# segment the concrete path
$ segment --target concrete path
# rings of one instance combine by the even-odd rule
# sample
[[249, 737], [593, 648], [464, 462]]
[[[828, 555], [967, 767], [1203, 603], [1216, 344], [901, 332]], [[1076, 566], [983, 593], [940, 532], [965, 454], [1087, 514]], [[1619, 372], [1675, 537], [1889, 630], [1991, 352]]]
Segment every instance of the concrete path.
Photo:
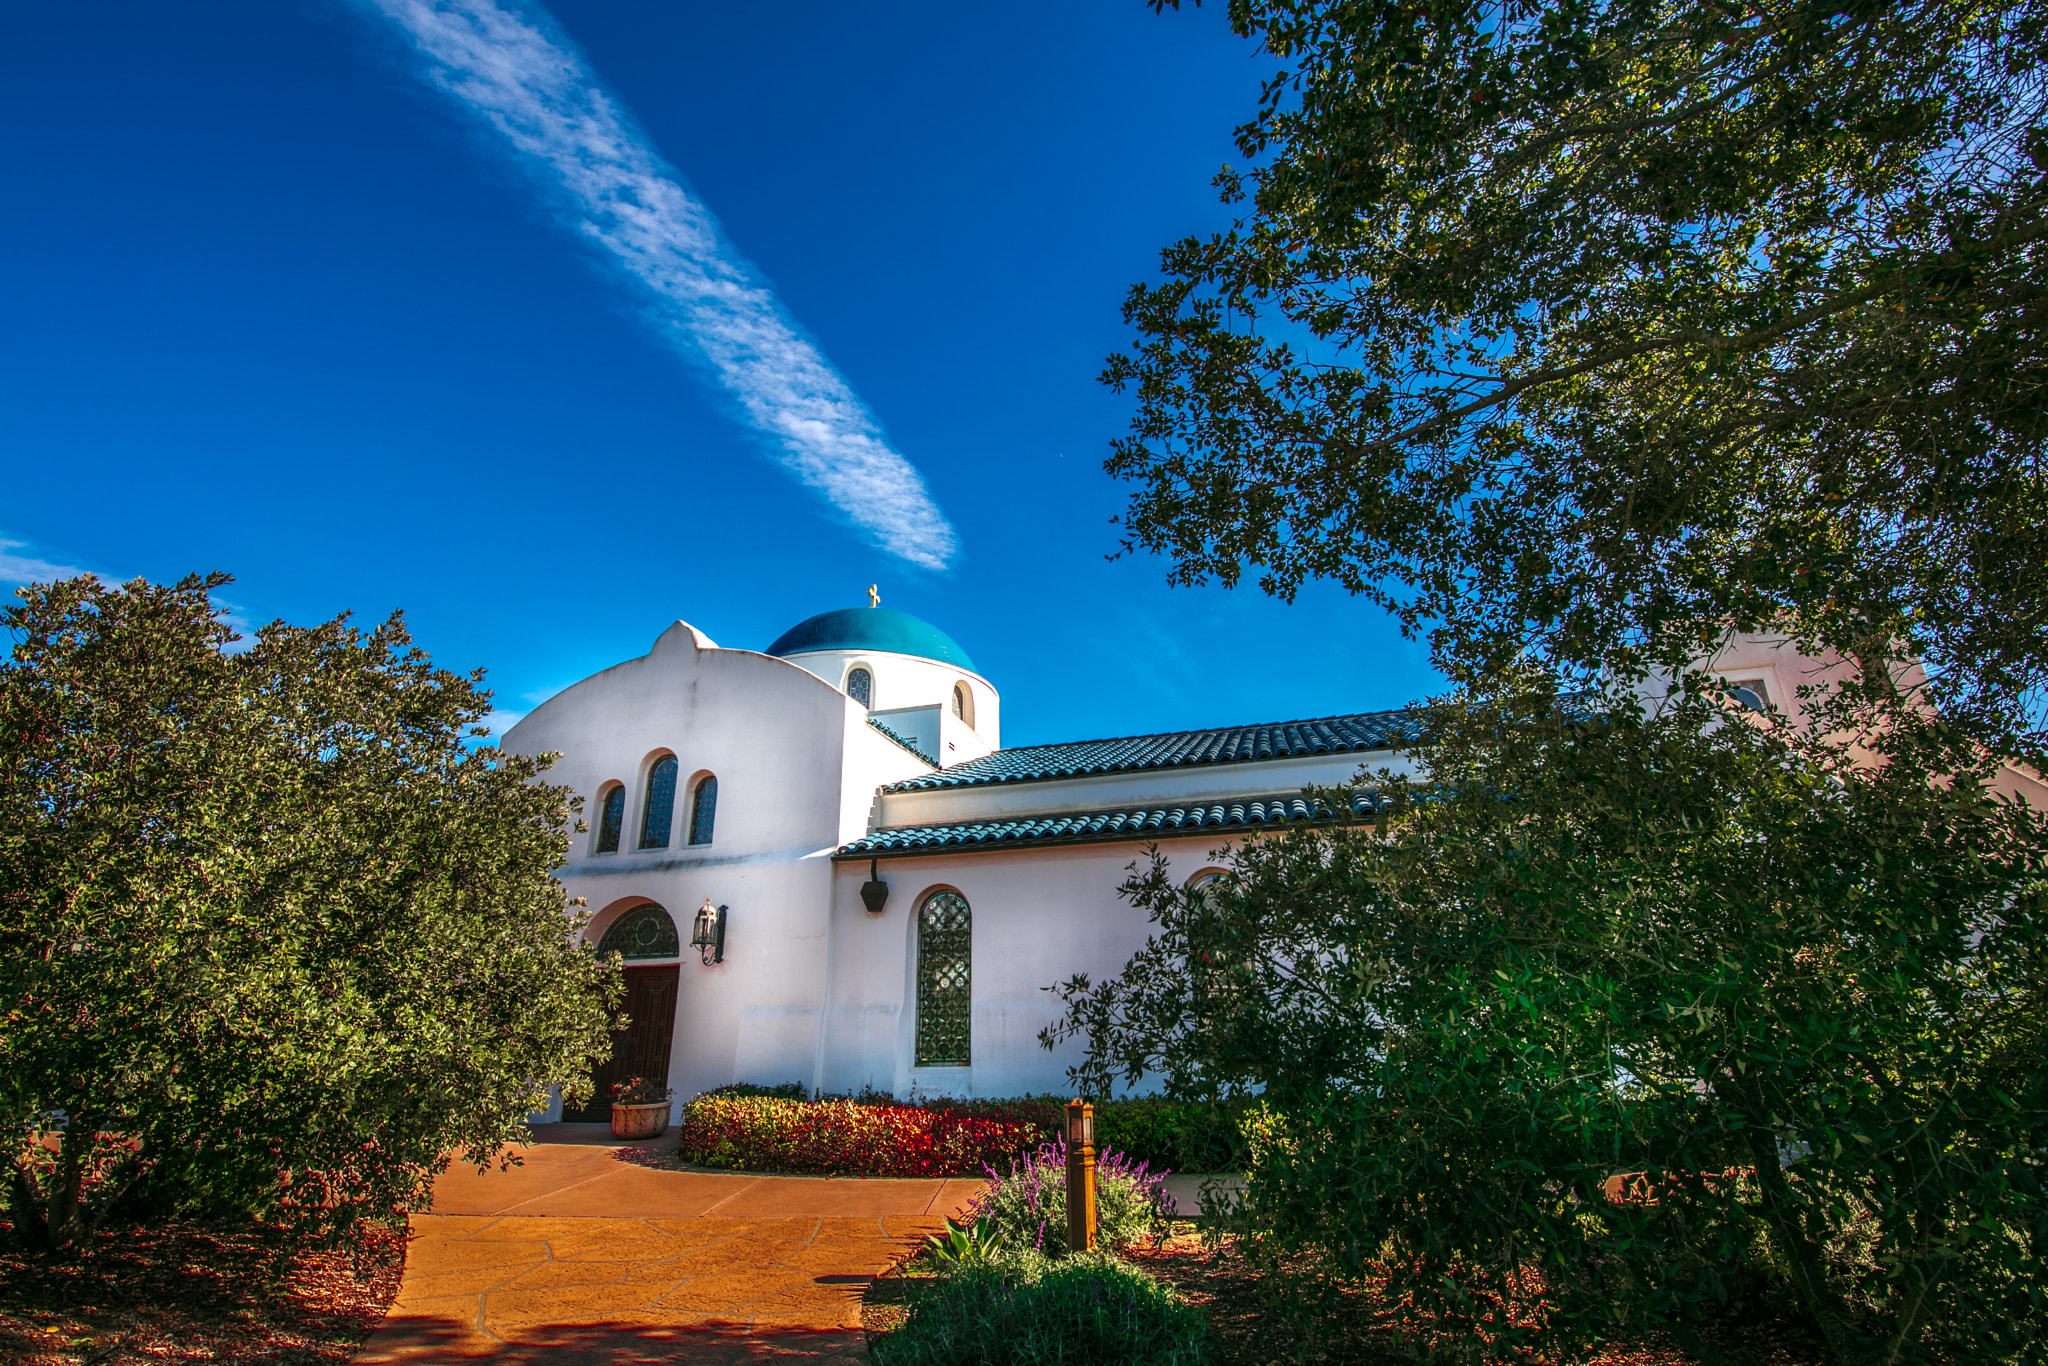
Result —
[[1170, 1175], [1164, 1182], [1162, 1188], [1169, 1201], [1168, 1213], [1184, 1218], [1196, 1218], [1202, 1214], [1202, 1201], [1205, 1194], [1221, 1195], [1227, 1203], [1243, 1189], [1243, 1178], [1232, 1173], [1216, 1175], [1193, 1174], [1185, 1175]]
[[655, 1151], [672, 1151], [673, 1137], [621, 1145], [600, 1125], [541, 1125], [521, 1167], [480, 1176], [470, 1167], [454, 1167], [436, 1183], [431, 1213], [413, 1217], [401, 1289], [383, 1325], [355, 1359], [357, 1366], [486, 1361], [505, 1366], [620, 1366], [626, 1363], [865, 1362], [859, 1303], [864, 1286], [967, 1206], [985, 1183], [959, 1180], [855, 1180], [656, 1170], [643, 1165]]

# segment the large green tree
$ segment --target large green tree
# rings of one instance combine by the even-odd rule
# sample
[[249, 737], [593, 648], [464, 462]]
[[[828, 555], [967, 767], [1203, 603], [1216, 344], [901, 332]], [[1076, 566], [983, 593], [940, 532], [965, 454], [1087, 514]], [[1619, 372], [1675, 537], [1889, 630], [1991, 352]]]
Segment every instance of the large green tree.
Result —
[[548, 763], [478, 746], [473, 736], [490, 703], [479, 679], [435, 668], [394, 618], [367, 632], [338, 619], [312, 628], [270, 624], [241, 649], [209, 596], [226, 578], [110, 587], [88, 577], [26, 588], [6, 615], [14, 652], [0, 671], [0, 1115], [9, 1215], [20, 1238], [50, 1249], [74, 1244], [123, 1198], [150, 1208], [257, 1216], [303, 1238], [336, 1237], [358, 1223], [421, 1207], [428, 1183], [456, 1152], [486, 1162], [543, 1103], [548, 1079], [587, 1085], [587, 1057], [602, 1051], [614, 973], [577, 942], [553, 868], [565, 854], [569, 793], [537, 781]]
[[1803, 1316], [1842, 1366], [2040, 1360], [2048, 1349], [2048, 818], [1990, 795], [1975, 744], [1930, 724], [1881, 766], [1849, 766], [1837, 751], [1779, 727], [1726, 722], [1719, 695], [1691, 694], [1650, 715], [1616, 707], [1602, 718], [1534, 689], [1430, 709], [1430, 787], [1385, 781], [1374, 820], [1252, 841], [1231, 853], [1229, 875], [1190, 889], [1157, 860], [1126, 889], [1157, 920], [1157, 933], [1115, 980], [1066, 984], [1067, 1016], [1047, 1039], [1086, 1038], [1082, 1086], [1157, 1078], [1185, 1099], [1248, 1093], [1264, 1105], [1248, 1132], [1240, 1252], [1281, 1266], [1305, 1252], [1338, 1277], [1380, 1276], [1394, 1326], [1430, 1357], [1578, 1360], [1621, 1335], [1673, 1330], [1711, 1361], [1712, 1325], [1747, 1307]]
[[1180, 581], [1257, 579], [1283, 597], [1317, 576], [1379, 599], [1434, 640], [1452, 677], [1476, 678], [1531, 651], [1566, 670], [1629, 669], [1691, 657], [1727, 626], [1783, 628], [1870, 662], [1895, 649], [1925, 656], [1946, 714], [2012, 744], [2037, 724], [2048, 667], [2048, 489], [2042, 464], [2044, 347], [2048, 317], [2047, 5], [2039, 0], [1227, 0], [1231, 24], [1279, 63], [1238, 143], [1249, 165], [1219, 178], [1241, 215], [1232, 230], [1166, 250], [1163, 281], [1133, 288], [1125, 310], [1137, 339], [1105, 372], [1139, 404], [1107, 467], [1133, 484], [1126, 544], [1167, 555]]

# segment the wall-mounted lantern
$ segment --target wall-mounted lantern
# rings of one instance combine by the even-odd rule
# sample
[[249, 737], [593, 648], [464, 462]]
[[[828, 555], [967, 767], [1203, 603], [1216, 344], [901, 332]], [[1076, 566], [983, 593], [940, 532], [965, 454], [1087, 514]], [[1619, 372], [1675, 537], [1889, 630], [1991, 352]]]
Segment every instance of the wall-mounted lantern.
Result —
[[878, 915], [883, 911], [888, 893], [888, 884], [879, 879], [878, 860], [871, 859], [870, 879], [860, 887], [860, 896], [868, 912], [872, 915]]
[[690, 945], [699, 949], [703, 965], [709, 966], [722, 962], [725, 933], [727, 905], [715, 906], [708, 898], [696, 915]]

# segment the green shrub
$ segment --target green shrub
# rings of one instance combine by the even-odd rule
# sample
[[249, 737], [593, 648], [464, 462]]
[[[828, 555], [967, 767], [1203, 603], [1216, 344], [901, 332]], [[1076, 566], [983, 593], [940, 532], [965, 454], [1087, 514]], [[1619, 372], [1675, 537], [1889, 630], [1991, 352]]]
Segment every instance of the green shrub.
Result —
[[1026, 1250], [963, 1264], [933, 1282], [911, 1289], [903, 1328], [876, 1341], [871, 1354], [878, 1366], [1196, 1366], [1209, 1360], [1206, 1326], [1198, 1310], [1135, 1267], [1104, 1254], [1081, 1255], [1055, 1262]]
[[[1121, 1151], [1132, 1161], [1145, 1163], [1155, 1173], [1180, 1172], [1214, 1173], [1237, 1170], [1240, 1159], [1240, 1122], [1249, 1102], [1195, 1104], [1157, 1096], [1095, 1102], [1097, 1147]], [[1063, 1134], [1068, 1097], [1041, 1094], [1006, 1098], [963, 1100], [936, 1099], [923, 1102], [928, 1108], [946, 1109], [977, 1117], [1034, 1125], [1047, 1134]]]
[[1216, 1173], [1236, 1170], [1241, 1160], [1240, 1120], [1246, 1104], [1193, 1104], [1155, 1096], [1106, 1102], [1096, 1107], [1096, 1136], [1100, 1147], [1116, 1149], [1160, 1172]]
[[[1058, 1140], [1043, 1143], [1013, 1162], [1007, 1175], [987, 1167], [995, 1182], [970, 1208], [971, 1217], [990, 1219], [1011, 1241], [1048, 1254], [1064, 1250], [1067, 1224], [1066, 1173], [1067, 1148]], [[1102, 1248], [1121, 1249], [1165, 1225], [1168, 1209], [1161, 1185], [1165, 1173], [1152, 1174], [1143, 1163], [1131, 1163], [1122, 1153], [1103, 1151], [1096, 1167], [1097, 1237]]]
[[277, 621], [238, 641], [210, 594], [230, 581], [219, 575], [112, 587], [89, 576], [23, 588], [0, 618], [11, 640], [0, 668], [0, 1146], [13, 1238], [42, 1253], [93, 1245], [96, 1227], [125, 1199], [136, 1213], [263, 1221], [294, 1243], [350, 1244], [361, 1227], [423, 1208], [434, 1177], [456, 1160], [488, 1166], [560, 1080], [572, 1097], [590, 1095], [589, 1057], [603, 1052], [619, 971], [579, 942], [577, 918], [551, 874], [569, 848], [572, 790], [543, 782], [549, 761], [475, 744], [492, 699], [477, 677], [435, 668], [395, 617], [364, 631], [341, 619], [302, 629]]
[[774, 1085], [760, 1085], [748, 1083], [734, 1083], [710, 1089], [700, 1094], [709, 1097], [742, 1097], [781, 1099], [802, 1101], [807, 1098], [806, 1088], [800, 1082], [792, 1082]]
[[972, 1261], [987, 1260], [1008, 1250], [1015, 1241], [990, 1217], [985, 1215], [968, 1221], [947, 1220], [946, 1233], [928, 1235], [917, 1255], [924, 1266], [943, 1269]]

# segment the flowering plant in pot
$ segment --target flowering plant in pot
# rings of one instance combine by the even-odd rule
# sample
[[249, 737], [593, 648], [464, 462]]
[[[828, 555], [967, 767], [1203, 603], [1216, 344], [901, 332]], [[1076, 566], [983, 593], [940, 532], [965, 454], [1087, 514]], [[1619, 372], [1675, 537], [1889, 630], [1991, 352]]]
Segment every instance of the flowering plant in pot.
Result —
[[616, 1137], [627, 1139], [642, 1139], [659, 1136], [668, 1126], [672, 1090], [662, 1083], [634, 1076], [612, 1087], [611, 1133]]

